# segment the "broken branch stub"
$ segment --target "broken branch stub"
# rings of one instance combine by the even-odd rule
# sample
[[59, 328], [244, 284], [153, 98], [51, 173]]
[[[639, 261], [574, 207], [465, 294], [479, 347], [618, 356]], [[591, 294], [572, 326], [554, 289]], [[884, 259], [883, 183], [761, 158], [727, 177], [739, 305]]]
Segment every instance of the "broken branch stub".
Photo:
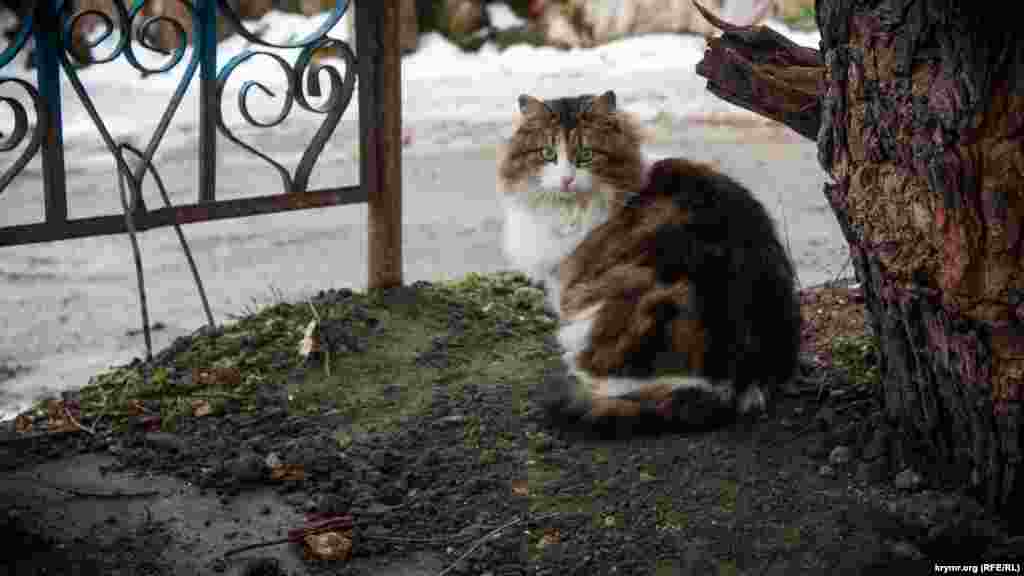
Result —
[[733, 104], [784, 124], [808, 139], [816, 141], [821, 121], [820, 96], [822, 92], [825, 68], [818, 51], [798, 45], [782, 35], [764, 26], [739, 26], [723, 21], [698, 3], [694, 2], [697, 9], [711, 24], [723, 31], [723, 35], [708, 40], [708, 47], [696, 70], [697, 74], [708, 79], [707, 89], [717, 96]]

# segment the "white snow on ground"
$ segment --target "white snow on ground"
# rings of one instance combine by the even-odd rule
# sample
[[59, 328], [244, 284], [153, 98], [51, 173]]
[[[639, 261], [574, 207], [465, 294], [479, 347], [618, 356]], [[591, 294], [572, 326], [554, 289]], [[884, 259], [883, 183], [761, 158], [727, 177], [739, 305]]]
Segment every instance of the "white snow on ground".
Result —
[[[660, 112], [682, 117], [729, 114], [753, 116], [749, 112], [727, 103], [704, 90], [705, 81], [693, 72], [705, 49], [705, 39], [693, 35], [659, 34], [631, 37], [593, 48], [565, 50], [516, 44], [503, 51], [488, 43], [477, 53], [465, 53], [437, 33], [422, 34], [417, 52], [403, 57], [403, 124], [414, 125], [420, 121], [450, 118], [477, 122], [506, 121], [515, 115], [515, 97], [523, 91], [546, 97], [614, 88], [630, 110], [646, 121]], [[79, 74], [112, 134], [120, 138], [151, 133], [184, 71], [184, 62], [167, 74], [152, 75], [141, 81], [138, 73], [123, 56], [114, 61], [84, 69]], [[248, 109], [259, 119], [271, 119], [279, 110], [288, 79], [276, 61], [260, 54], [241, 65], [227, 81], [222, 109], [228, 127], [246, 126], [237, 103], [239, 89], [246, 81], [257, 80], [279, 96], [273, 99], [255, 90], [249, 94]], [[264, 40], [274, 43], [295, 43], [318, 29], [329, 16], [327, 12], [311, 18], [274, 11], [248, 25], [248, 30], [261, 32]], [[222, 42], [217, 53], [219, 67], [246, 49], [274, 54], [293, 64], [298, 51], [254, 46], [239, 35]], [[80, 139], [95, 140], [96, 130], [92, 120], [72, 103], [70, 118], [65, 118], [65, 138], [69, 143]], [[178, 131], [191, 132], [199, 122], [194, 80], [172, 124]], [[817, 47], [819, 34], [792, 31], [780, 22], [770, 21], [766, 24], [805, 46]], [[517, 24], [516, 17], [505, 4], [490, 4], [487, 9], [499, 28]], [[328, 35], [350, 41], [349, 11]], [[20, 62], [13, 62], [1, 73], [35, 80], [21, 69]], [[141, 57], [150, 67], [162, 63], [163, 57], [143, 49]], [[352, 121], [358, 118], [358, 104], [355, 98], [342, 119]], [[109, 54], [119, 37], [114, 33], [99, 50], [100, 55]], [[318, 116], [293, 114], [296, 120], [320, 121]], [[65, 77], [63, 89], [66, 99], [75, 98]], [[324, 59], [323, 63], [343, 68], [339, 59]], [[183, 60], [191, 59], [192, 49], [186, 48]], [[11, 92], [0, 86], [0, 96]]]
[[[493, 145], [510, 130], [518, 93], [548, 97], [615, 89], [622, 106], [647, 121], [662, 115], [677, 119], [731, 116], [760, 118], [711, 96], [694, 70], [706, 46], [702, 37], [667, 34], [632, 37], [591, 49], [563, 50], [518, 45], [502, 51], [489, 44], [476, 53], [464, 53], [438, 34], [425, 34], [416, 52], [403, 57], [403, 125], [414, 137], [403, 158], [403, 176], [416, 188], [405, 195], [406, 276], [409, 281], [498, 268], [496, 209], [486, 188], [493, 186]], [[126, 333], [138, 329], [138, 303], [132, 262], [125, 237], [115, 236], [0, 249], [0, 365], [26, 364], [33, 370], [0, 384], [0, 419], [11, 416], [41, 392], [79, 387], [98, 370], [142, 354], [142, 337]], [[290, 296], [313, 287], [358, 286], [365, 281], [365, 207], [323, 210], [185, 226], [219, 323], [275, 286]], [[143, 78], [123, 57], [78, 72], [113, 139], [147, 143], [186, 67]], [[171, 230], [148, 231], [141, 239], [152, 319], [170, 325], [153, 336], [156, 349], [203, 323], [191, 281]], [[95, 206], [113, 185], [112, 159], [66, 77], [62, 76], [66, 152], [72, 217], [111, 212], [117, 205]], [[262, 54], [243, 63], [225, 83], [222, 111], [227, 127], [246, 138], [269, 137], [245, 123], [236, 101], [245, 82], [257, 80], [274, 94], [273, 98], [253, 89], [247, 98], [251, 113], [263, 121], [278, 114], [288, 82], [277, 60]], [[169, 186], [183, 194], [194, 189], [198, 90], [194, 80], [161, 143], [156, 159]], [[278, 192], [279, 182], [272, 173], [252, 171], [259, 164], [228, 143], [220, 148], [219, 197], [237, 192], [262, 194]], [[0, 197], [0, 226], [39, 221], [42, 217], [38, 158]], [[273, 11], [247, 27], [272, 43], [296, 42], [317, 29], [329, 15], [308, 18]], [[296, 110], [270, 136], [277, 158], [291, 168], [321, 116]], [[351, 183], [356, 144], [338, 137], [325, 150], [317, 169], [333, 182]], [[293, 64], [298, 51], [259, 47], [237, 36], [220, 43], [219, 67], [248, 48], [274, 54]], [[797, 251], [811, 253], [810, 261], [832, 258], [833, 232], [813, 232]], [[506, 6], [489, 4], [489, 18], [497, 28], [520, 23]], [[35, 83], [34, 73], [22, 69], [23, 52], [0, 73]], [[778, 22], [768, 24], [803, 45], [817, 47], [818, 35], [792, 32]], [[831, 217], [817, 191], [813, 199], [792, 196], [793, 202], [819, 211], [822, 222]], [[338, 129], [352, 132], [359, 110], [354, 97]], [[350, 39], [349, 14], [330, 31], [330, 37]], [[0, 85], [0, 97], [12, 96], [25, 103], [25, 94], [10, 82]], [[10, 134], [12, 115], [0, 106], [0, 132]], [[139, 58], [152, 67], [164, 57], [140, 49]], [[109, 54], [118, 38], [114, 34], [97, 54]], [[802, 223], [824, 230], [830, 224]], [[6, 168], [12, 155], [0, 155]]]
[[486, 5], [486, 9], [491, 27], [500, 30], [514, 28], [525, 25], [527, 22], [516, 15], [507, 4], [501, 3], [491, 3]]

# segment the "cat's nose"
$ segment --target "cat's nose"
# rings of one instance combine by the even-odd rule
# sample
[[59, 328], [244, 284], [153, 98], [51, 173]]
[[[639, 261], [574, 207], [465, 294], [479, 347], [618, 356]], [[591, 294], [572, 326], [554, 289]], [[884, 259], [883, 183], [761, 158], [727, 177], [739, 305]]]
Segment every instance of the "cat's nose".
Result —
[[574, 176], [561, 176], [561, 192], [567, 192], [570, 186], [574, 180]]

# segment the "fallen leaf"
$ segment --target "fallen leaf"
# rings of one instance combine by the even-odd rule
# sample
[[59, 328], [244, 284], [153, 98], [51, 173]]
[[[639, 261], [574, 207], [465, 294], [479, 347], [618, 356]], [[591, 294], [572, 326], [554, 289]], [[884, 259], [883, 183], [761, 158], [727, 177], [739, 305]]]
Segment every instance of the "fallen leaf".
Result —
[[282, 464], [271, 469], [271, 479], [278, 481], [302, 481], [305, 477], [305, 472], [303, 466], [300, 464]]
[[130, 416], [140, 416], [146, 413], [146, 409], [140, 400], [134, 399], [128, 401], [127, 410]]
[[46, 402], [47, 410], [47, 429], [51, 432], [68, 432], [78, 430], [78, 427], [68, 417], [64, 403], [61, 400], [51, 399]]
[[319, 325], [318, 321], [314, 319], [309, 322], [306, 327], [304, 332], [304, 336], [299, 346], [299, 353], [304, 359], [312, 353], [320, 350], [320, 344]]
[[558, 544], [561, 540], [559, 531], [555, 528], [546, 528], [543, 535], [538, 543], [538, 548], [542, 549], [547, 546], [554, 544]]
[[147, 416], [143, 416], [140, 420], [141, 427], [147, 432], [155, 432], [160, 430], [162, 423], [161, 415], [149, 415]]
[[218, 386], [226, 388], [230, 388], [239, 386], [242, 380], [240, 370], [236, 367], [215, 367], [208, 369], [197, 369], [193, 375], [193, 381], [198, 385], [211, 387]]
[[522, 479], [517, 480], [513, 480], [511, 484], [512, 489], [512, 493], [517, 496], [529, 496], [528, 480]]
[[209, 415], [213, 412], [213, 410], [208, 400], [197, 399], [192, 401], [191, 406], [194, 417], [201, 417]]
[[19, 433], [27, 433], [32, 430], [34, 421], [32, 416], [27, 413], [21, 413], [15, 419], [15, 430]]
[[309, 556], [319, 560], [348, 560], [352, 551], [351, 530], [343, 532], [329, 532], [310, 534], [304, 537], [304, 549]]

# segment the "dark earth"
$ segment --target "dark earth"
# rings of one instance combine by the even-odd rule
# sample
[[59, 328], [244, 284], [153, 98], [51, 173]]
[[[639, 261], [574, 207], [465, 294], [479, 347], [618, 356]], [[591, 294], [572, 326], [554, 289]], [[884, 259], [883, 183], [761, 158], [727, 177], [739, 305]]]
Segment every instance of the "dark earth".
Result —
[[[489, 575], [553, 574], [883, 574], [899, 568], [906, 574], [932, 574], [936, 563], [1024, 562], [1024, 540], [1007, 517], [992, 516], [967, 495], [910, 471], [894, 469], [894, 433], [879, 406], [875, 347], [865, 325], [862, 295], [853, 282], [838, 282], [801, 291], [805, 322], [801, 376], [779, 393], [771, 413], [754, 422], [737, 422], [702, 431], [607, 429], [601, 435], [549, 417], [547, 389], [566, 377], [539, 289], [512, 273], [439, 284], [425, 283], [367, 294], [331, 290], [306, 303], [279, 303], [221, 328], [200, 330], [153, 357], [96, 377], [86, 388], [24, 415], [0, 436], [2, 574], [189, 574], [165, 552], [179, 534], [166, 520], [150, 519], [128, 529], [112, 515], [75, 537], [63, 536], [53, 517], [68, 520], [79, 500], [136, 501], [143, 506], [164, 488], [155, 480], [151, 491], [69, 489], [71, 476], [38, 472], [85, 455], [103, 455], [102, 474], [174, 478], [227, 508], [250, 494], [265, 490], [295, 512], [292, 529], [332, 519], [350, 554], [334, 558], [298, 543], [279, 543], [212, 558], [193, 574], [402, 574]], [[237, 531], [194, 534], [227, 550], [283, 538], [279, 532], [263, 533], [258, 517], [275, 514], [266, 506], [236, 519]], [[304, 359], [297, 348], [309, 323], [317, 320], [317, 350]], [[44, 491], [64, 499], [26, 497]]]

